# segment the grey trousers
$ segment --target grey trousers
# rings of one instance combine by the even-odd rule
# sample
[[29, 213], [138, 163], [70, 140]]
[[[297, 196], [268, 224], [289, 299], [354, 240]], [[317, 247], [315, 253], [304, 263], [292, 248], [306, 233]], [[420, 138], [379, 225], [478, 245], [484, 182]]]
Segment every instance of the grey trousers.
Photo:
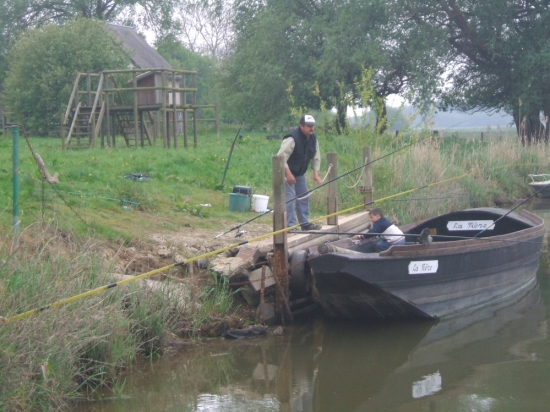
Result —
[[[305, 174], [301, 176], [296, 176], [296, 183], [293, 185], [286, 183], [286, 198], [287, 226], [289, 227], [294, 225], [297, 223], [296, 218], [297, 213], [299, 223], [303, 225], [309, 222], [309, 197], [301, 200], [296, 199], [296, 197], [303, 197], [308, 190]], [[293, 200], [289, 202], [292, 198]]]

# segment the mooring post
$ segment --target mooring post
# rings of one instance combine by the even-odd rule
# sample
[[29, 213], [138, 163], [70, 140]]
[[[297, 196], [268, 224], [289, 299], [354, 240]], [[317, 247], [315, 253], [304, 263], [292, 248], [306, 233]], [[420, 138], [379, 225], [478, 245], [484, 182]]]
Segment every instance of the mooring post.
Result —
[[[327, 152], [327, 164], [332, 166], [329, 173], [328, 178], [330, 182], [328, 185], [327, 196], [327, 216], [338, 212], [338, 200], [337, 181], [336, 179], [338, 175], [338, 156], [336, 152]], [[327, 225], [338, 225], [338, 216], [334, 215], [327, 218]]]
[[[273, 245], [274, 253], [272, 270], [281, 288], [276, 290], [276, 312], [280, 321], [284, 324], [286, 311], [284, 305], [289, 290], [288, 269], [288, 261], [287, 232], [273, 235]], [[284, 157], [281, 155], [276, 155], [272, 157], [272, 176], [273, 198], [273, 231], [277, 232], [287, 227], [286, 214], [286, 197], [285, 190]]]
[[12, 129], [13, 145], [13, 226], [14, 240], [13, 238], [14, 249], [18, 247], [18, 236], [20, 220], [19, 215], [19, 127], [14, 125]]
[[[365, 206], [369, 205], [374, 201], [373, 194], [374, 191], [373, 186], [372, 170], [371, 165], [364, 166], [363, 177], [363, 186], [361, 191], [364, 193], [364, 202]], [[362, 160], [363, 164], [367, 164], [372, 161], [371, 158], [371, 148], [367, 146], [363, 148], [363, 158]]]

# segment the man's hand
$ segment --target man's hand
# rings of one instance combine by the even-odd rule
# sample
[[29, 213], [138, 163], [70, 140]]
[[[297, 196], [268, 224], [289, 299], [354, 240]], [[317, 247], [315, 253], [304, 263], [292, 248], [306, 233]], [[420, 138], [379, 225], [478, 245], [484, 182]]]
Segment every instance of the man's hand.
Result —
[[295, 184], [296, 183], [296, 179], [294, 175], [292, 173], [289, 168], [285, 168], [285, 176], [287, 183], [291, 184]]
[[320, 185], [323, 182], [319, 175], [319, 172], [316, 170], [313, 171], [314, 175], [314, 181], [318, 184]]

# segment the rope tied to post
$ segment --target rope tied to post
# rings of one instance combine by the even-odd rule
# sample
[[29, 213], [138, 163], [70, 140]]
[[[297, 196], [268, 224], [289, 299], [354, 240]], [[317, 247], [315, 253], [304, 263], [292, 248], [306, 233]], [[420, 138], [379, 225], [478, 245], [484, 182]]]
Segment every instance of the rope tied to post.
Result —
[[[323, 178], [321, 183], [323, 183], [325, 181], [329, 174], [333, 166], [332, 164], [329, 164], [325, 175]], [[295, 199], [298, 200], [302, 200], [307, 198], [311, 196], [313, 192], [311, 190], [309, 193], [302, 197], [296, 197]], [[291, 201], [294, 200], [294, 199], [291, 199]], [[288, 184], [288, 182], [285, 183]]]

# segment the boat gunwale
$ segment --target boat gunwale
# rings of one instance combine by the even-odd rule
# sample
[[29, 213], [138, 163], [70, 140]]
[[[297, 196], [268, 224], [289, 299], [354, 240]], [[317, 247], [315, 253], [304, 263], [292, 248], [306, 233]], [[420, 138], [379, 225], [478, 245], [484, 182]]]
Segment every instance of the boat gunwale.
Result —
[[[546, 231], [544, 224], [544, 220], [540, 217], [526, 210], [522, 210], [516, 214], [524, 219], [528, 220], [532, 226], [513, 232], [488, 237], [463, 239], [458, 240], [433, 242], [428, 246], [420, 244], [414, 244], [396, 245], [392, 246], [387, 250], [379, 253], [379, 258], [407, 258], [422, 256], [432, 257], [430, 256], [450, 255], [497, 248], [504, 248], [515, 242], [519, 243], [542, 237]], [[378, 258], [374, 253], [365, 253], [362, 255], [349, 255], [336, 252], [332, 252], [325, 255], [340, 255], [351, 260], [370, 260]], [[409, 231], [433, 219], [428, 219], [406, 226]], [[463, 212], [479, 210], [483, 209], [491, 213], [490, 208], [480, 208], [478, 209], [468, 209]], [[513, 216], [509, 218], [524, 223], [528, 223]], [[321, 255], [310, 257], [314, 259]], [[405, 236], [409, 233], [405, 232]]]
[[[544, 235], [545, 231], [544, 220], [538, 216], [526, 210], [522, 210], [517, 214], [521, 217], [530, 221], [533, 226], [523, 229], [499, 235], [491, 236], [480, 238], [473, 238], [449, 241], [434, 242], [427, 246], [419, 244], [392, 246], [387, 251], [381, 252], [381, 256], [401, 256], [406, 257], [411, 255], [415, 256], [421, 254], [430, 256], [450, 252], [445, 254], [454, 254], [468, 252], [470, 248], [475, 248], [475, 250], [484, 250], [505, 247], [512, 243], [507, 241], [513, 240], [515, 242], [527, 241]], [[527, 223], [513, 217], [509, 218], [517, 221]], [[474, 210], [476, 209], [470, 209], [465, 211]]]

